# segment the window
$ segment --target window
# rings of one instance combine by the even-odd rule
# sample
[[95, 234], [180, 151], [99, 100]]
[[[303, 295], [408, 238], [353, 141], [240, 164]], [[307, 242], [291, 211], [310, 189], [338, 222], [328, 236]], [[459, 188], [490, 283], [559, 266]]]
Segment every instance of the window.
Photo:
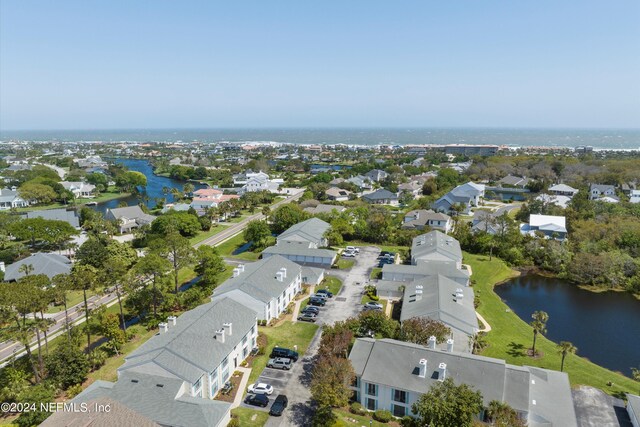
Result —
[[193, 384], [192, 389], [192, 395], [195, 396], [201, 396], [202, 384], [202, 377], [201, 377]]
[[371, 398], [367, 398], [366, 401], [366, 406], [368, 410], [375, 411], [377, 408], [377, 403], [376, 399]]
[[393, 393], [393, 401], [401, 403], [407, 403], [407, 394], [405, 391], [399, 390], [395, 390], [394, 388]]
[[377, 390], [378, 388], [376, 384], [368, 383], [367, 386], [367, 394], [373, 396], [377, 396]]
[[228, 365], [228, 356], [224, 358], [221, 364], [222, 368], [225, 369]]
[[395, 417], [403, 418], [406, 414], [406, 407], [399, 405], [394, 405], [396, 404], [392, 405], [392, 412]]

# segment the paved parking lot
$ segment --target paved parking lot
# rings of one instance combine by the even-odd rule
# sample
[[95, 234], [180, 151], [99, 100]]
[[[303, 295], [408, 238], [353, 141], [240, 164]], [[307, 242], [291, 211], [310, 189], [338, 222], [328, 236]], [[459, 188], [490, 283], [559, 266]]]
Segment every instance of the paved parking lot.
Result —
[[[293, 375], [291, 371], [276, 369], [266, 367], [263, 371], [259, 378], [256, 381], [256, 383], [266, 383], [271, 385], [274, 389], [273, 394], [269, 397], [271, 404], [278, 394], [283, 394], [287, 384]], [[240, 406], [267, 412], [270, 408], [270, 405], [265, 408], [245, 404], [244, 401]]]
[[572, 395], [578, 423], [579, 427], [632, 427], [624, 402], [620, 399], [615, 398], [595, 388], [586, 386], [581, 386], [576, 389], [572, 390]]

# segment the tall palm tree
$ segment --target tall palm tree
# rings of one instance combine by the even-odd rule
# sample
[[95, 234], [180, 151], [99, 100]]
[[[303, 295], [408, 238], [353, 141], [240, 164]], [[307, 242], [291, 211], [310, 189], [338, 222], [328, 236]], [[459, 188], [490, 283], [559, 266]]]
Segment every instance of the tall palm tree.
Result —
[[565, 341], [561, 341], [558, 345], [558, 350], [562, 357], [561, 360], [561, 372], [563, 372], [564, 364], [566, 355], [570, 353], [575, 354], [578, 350], [576, 346], [574, 346], [571, 342]]
[[18, 271], [25, 274], [25, 276], [29, 276], [34, 270], [34, 266], [31, 264], [24, 264], [19, 267]]
[[534, 334], [533, 337], [532, 356], [536, 357], [535, 356], [536, 352], [535, 350], [537, 335], [540, 334], [544, 335], [546, 332], [546, 324], [549, 318], [548, 314], [543, 311], [535, 311], [532, 315], [532, 321], [530, 325], [533, 329]]

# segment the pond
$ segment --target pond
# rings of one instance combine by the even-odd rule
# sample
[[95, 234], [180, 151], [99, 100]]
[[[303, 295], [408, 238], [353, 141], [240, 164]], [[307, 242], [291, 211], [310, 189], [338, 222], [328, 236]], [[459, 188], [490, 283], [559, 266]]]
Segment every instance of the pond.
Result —
[[569, 341], [578, 347], [578, 354], [604, 367], [631, 376], [631, 367], [640, 368], [640, 301], [628, 293], [616, 292], [595, 293], [584, 290], [566, 281], [537, 275], [524, 275], [495, 287], [495, 291], [520, 318], [529, 323], [533, 312], [539, 310], [547, 312], [549, 316], [547, 337], [557, 343], [561, 341]]
[[[153, 169], [151, 165], [147, 160], [123, 158], [116, 158], [115, 162], [126, 166], [129, 170], [143, 173], [147, 178], [147, 186], [139, 197], [133, 195], [100, 203], [92, 208], [104, 214], [108, 208], [116, 208], [121, 202], [125, 202], [130, 206], [136, 205], [144, 201], [141, 197], [146, 195], [148, 197], [147, 206], [151, 208], [156, 205], [154, 198], [166, 198], [168, 203], [173, 202], [173, 198], [171, 194], [165, 196], [162, 191], [163, 187], [182, 189], [186, 182], [166, 177], [158, 176], [153, 173]], [[196, 190], [207, 187], [203, 184], [193, 183]]]

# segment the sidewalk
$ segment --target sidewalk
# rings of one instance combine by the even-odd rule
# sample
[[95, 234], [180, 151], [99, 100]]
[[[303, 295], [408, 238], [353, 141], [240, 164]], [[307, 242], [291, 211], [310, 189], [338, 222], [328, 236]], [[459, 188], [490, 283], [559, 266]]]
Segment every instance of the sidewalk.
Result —
[[249, 377], [252, 369], [244, 367], [238, 367], [234, 370], [242, 372], [243, 376], [239, 385], [233, 402], [231, 406], [231, 409], [239, 407], [243, 400]]
[[314, 294], [315, 290], [315, 285], [311, 285], [308, 287], [309, 291], [309, 296], [306, 297], [296, 301], [292, 316], [292, 321], [293, 323], [297, 322], [297, 318], [299, 314], [300, 308], [302, 302], [308, 299], [310, 295]]

